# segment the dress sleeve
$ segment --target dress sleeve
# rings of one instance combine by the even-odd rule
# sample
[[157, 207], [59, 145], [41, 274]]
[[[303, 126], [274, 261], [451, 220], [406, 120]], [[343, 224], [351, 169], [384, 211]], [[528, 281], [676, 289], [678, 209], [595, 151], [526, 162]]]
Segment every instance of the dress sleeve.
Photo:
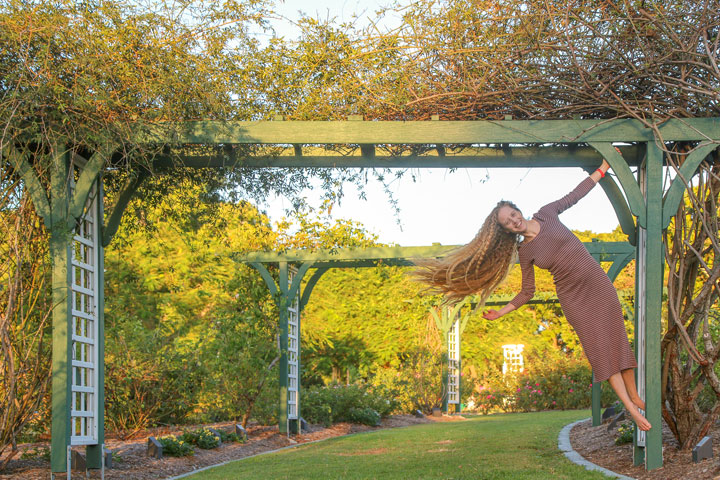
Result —
[[542, 213], [554, 215], [558, 215], [575, 204], [581, 199], [594, 187], [596, 182], [589, 176], [581, 182], [574, 190], [560, 199], [546, 205], [541, 208], [538, 213]]
[[534, 266], [533, 262], [525, 258], [521, 254], [520, 259], [520, 263], [522, 275], [522, 287], [520, 293], [515, 296], [509, 303], [512, 303], [517, 309], [529, 301], [534, 296], [535, 290], [535, 283]]

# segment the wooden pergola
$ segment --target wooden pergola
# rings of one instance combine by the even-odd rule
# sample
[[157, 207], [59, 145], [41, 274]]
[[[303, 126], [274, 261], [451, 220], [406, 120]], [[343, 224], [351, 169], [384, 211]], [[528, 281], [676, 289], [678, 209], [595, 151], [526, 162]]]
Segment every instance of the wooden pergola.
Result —
[[[319, 279], [331, 269], [373, 267], [378, 265], [403, 266], [412, 266], [417, 259], [438, 258], [459, 246], [434, 245], [427, 247], [384, 247], [326, 250], [311, 252], [299, 250], [280, 253], [270, 252], [256, 252], [238, 256], [234, 259], [251, 264], [261, 275], [276, 301], [279, 313], [280, 346], [281, 354], [279, 364], [280, 406], [278, 424], [280, 432], [299, 433], [301, 416], [300, 386], [301, 366], [301, 315]], [[472, 306], [472, 298], [467, 299], [451, 308], [445, 306], [440, 316], [432, 309], [436, 323], [446, 345], [447, 352], [443, 360], [443, 409], [447, 414], [450, 403], [455, 405], [456, 411], [460, 412], [461, 381], [460, 376], [461, 367], [460, 338], [468, 319], [468, 311], [462, 312], [463, 306]], [[634, 258], [635, 248], [628, 243], [591, 241], [584, 244], [596, 261], [610, 264], [608, 275], [613, 282], [627, 264]], [[597, 426], [601, 422], [600, 414], [601, 384], [593, 381], [592, 400], [593, 424]], [[505, 305], [513, 296], [495, 295], [488, 298], [486, 305]], [[528, 304], [558, 302], [557, 296], [551, 294], [542, 299], [536, 297]], [[268, 269], [269, 264], [277, 268], [277, 281]], [[303, 282], [312, 269], [312, 274]]]
[[[720, 118], [669, 120], [656, 129], [647, 128], [639, 121], [627, 119], [602, 120], [482, 121], [365, 121], [353, 118], [346, 121], [267, 121], [245, 122], [198, 121], [180, 124], [170, 136], [166, 127], [137, 136], [142, 143], [166, 146], [164, 153], [148, 160], [155, 166], [225, 167], [356, 168], [408, 167], [437, 168], [466, 167], [577, 167], [592, 171], [604, 158], [610, 163], [617, 182], [610, 175], [601, 181], [630, 244], [636, 246], [637, 272], [636, 296], [638, 387], [647, 404], [647, 417], [653, 427], [635, 446], [635, 462], [652, 469], [662, 466], [660, 349], [663, 276], [662, 232], [669, 224], [698, 166], [715, 150], [720, 140]], [[116, 146], [107, 144], [86, 158], [78, 158], [66, 145], [52, 161], [49, 186], [42, 185], [32, 166], [33, 159], [9, 147], [3, 154], [19, 173], [49, 231], [53, 274], [52, 472], [67, 472], [69, 450], [72, 445], [86, 445], [88, 467], [100, 468], [103, 442], [103, 247], [110, 242], [130, 198], [148, 173], [143, 170], [126, 185], [112, 209], [104, 216], [102, 177]], [[664, 142], [690, 142], [695, 146], [668, 187], [663, 188]], [[613, 146], [621, 142], [620, 153]]]

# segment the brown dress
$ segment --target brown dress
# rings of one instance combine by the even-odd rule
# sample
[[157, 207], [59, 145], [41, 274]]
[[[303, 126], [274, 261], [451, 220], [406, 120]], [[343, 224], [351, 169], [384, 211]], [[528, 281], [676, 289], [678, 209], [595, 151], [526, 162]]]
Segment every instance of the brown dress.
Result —
[[603, 381], [621, 370], [637, 367], [636, 361], [628, 341], [623, 314], [616, 290], [604, 270], [593, 258], [578, 238], [559, 221], [558, 215], [576, 203], [594, 187], [596, 181], [588, 177], [566, 196], [541, 208], [533, 217], [540, 225], [540, 231], [531, 241], [521, 243], [518, 251], [522, 274], [522, 290], [510, 303], [519, 308], [533, 297], [535, 289], [534, 266], [551, 271], [562, 310], [577, 334], [594, 373], [595, 381]]

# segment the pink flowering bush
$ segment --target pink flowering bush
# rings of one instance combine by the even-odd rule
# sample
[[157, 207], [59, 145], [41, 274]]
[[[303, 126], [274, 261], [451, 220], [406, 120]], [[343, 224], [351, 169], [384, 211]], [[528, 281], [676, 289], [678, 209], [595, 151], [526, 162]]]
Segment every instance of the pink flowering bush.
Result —
[[507, 410], [506, 405], [507, 399], [507, 395], [504, 389], [500, 388], [491, 387], [482, 389], [480, 393], [475, 395], [477, 409], [485, 415], [494, 411], [503, 411]]
[[[589, 408], [591, 404], [592, 377], [589, 365], [571, 360], [537, 368], [532, 368], [514, 376], [498, 377], [475, 389], [473, 397], [482, 413], [493, 411], [513, 411], [522, 412], [558, 409], [559, 410]], [[608, 385], [603, 387], [602, 406], [611, 404], [617, 399]]]

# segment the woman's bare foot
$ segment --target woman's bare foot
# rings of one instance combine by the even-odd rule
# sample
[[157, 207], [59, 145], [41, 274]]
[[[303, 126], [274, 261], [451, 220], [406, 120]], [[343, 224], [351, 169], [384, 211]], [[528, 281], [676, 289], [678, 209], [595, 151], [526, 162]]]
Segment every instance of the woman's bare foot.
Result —
[[638, 411], [637, 407], [628, 410], [633, 420], [641, 431], [646, 431], [650, 430], [651, 425], [645, 417]]
[[644, 411], [646, 407], [646, 405], [644, 401], [638, 397], [634, 398], [630, 398], [633, 403], [635, 405], [640, 409]]

